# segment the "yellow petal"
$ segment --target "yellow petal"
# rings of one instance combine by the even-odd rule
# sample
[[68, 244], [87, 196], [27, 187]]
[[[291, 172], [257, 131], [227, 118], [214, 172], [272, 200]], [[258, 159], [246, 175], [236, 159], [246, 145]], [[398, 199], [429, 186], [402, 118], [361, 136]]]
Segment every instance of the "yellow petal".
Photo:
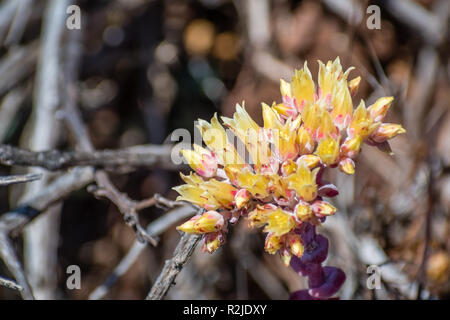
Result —
[[288, 183], [289, 187], [295, 191], [299, 197], [305, 201], [310, 201], [314, 200], [317, 196], [317, 191], [316, 176], [319, 168], [315, 169], [312, 171], [305, 165], [301, 162], [298, 166], [296, 173], [292, 174], [286, 178], [285, 178]]
[[339, 169], [343, 172], [349, 175], [350, 175], [354, 174], [355, 170], [355, 165], [354, 161], [350, 158], [343, 158], [339, 163]]
[[277, 236], [281, 236], [291, 231], [295, 226], [295, 220], [293, 216], [279, 208], [277, 210], [267, 213], [267, 224], [265, 228], [264, 227], [264, 232], [273, 232]]
[[221, 230], [224, 225], [224, 220], [223, 216], [219, 213], [215, 211], [209, 211], [204, 213], [199, 217], [199, 218], [194, 221], [194, 225], [193, 227], [196, 233], [200, 234], [209, 233]]
[[317, 149], [315, 153], [319, 156], [322, 162], [328, 166], [334, 165], [338, 161], [339, 155], [339, 141], [334, 139], [330, 137], [328, 137], [321, 140], [320, 141], [318, 145]]
[[327, 216], [332, 215], [338, 210], [334, 206], [329, 203], [325, 201], [317, 200], [319, 201], [315, 201], [311, 206], [311, 208], [316, 215], [323, 216]]
[[307, 101], [311, 103], [314, 101], [315, 85], [310, 72], [307, 66], [307, 62], [305, 60], [304, 68], [300, 70], [296, 70], [293, 77], [291, 81], [291, 85], [292, 93], [296, 100], [301, 110], [301, 105], [305, 103], [302, 101]]
[[371, 119], [375, 122], [381, 122], [384, 118], [394, 99], [393, 97], [382, 97], [376, 100], [376, 102], [370, 106], [369, 105], [368, 111]]
[[353, 96], [354, 96], [357, 92], [359, 88], [361, 81], [361, 77], [359, 76], [349, 81], [348, 86], [352, 97]]
[[371, 139], [376, 142], [379, 143], [383, 142], [392, 138], [398, 135], [406, 132], [406, 130], [399, 124], [386, 123], [382, 123], [373, 133], [371, 136]]

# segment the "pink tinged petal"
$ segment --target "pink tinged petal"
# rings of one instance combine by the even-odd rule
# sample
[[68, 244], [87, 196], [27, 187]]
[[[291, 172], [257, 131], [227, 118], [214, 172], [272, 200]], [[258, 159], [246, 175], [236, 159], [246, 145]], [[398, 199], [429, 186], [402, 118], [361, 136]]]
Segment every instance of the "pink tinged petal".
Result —
[[344, 272], [338, 268], [334, 267], [324, 267], [323, 270], [325, 276], [325, 280], [323, 284], [316, 288], [309, 289], [308, 292], [312, 297], [317, 298], [326, 298], [330, 297], [336, 293], [340, 288], [345, 281], [346, 277]]
[[319, 201], [315, 201], [311, 206], [312, 209], [316, 216], [320, 217], [332, 215], [338, 210], [334, 206], [329, 203], [325, 201], [317, 200]]
[[334, 197], [338, 195], [339, 193], [338, 189], [337, 188], [334, 184], [329, 183], [319, 187], [318, 191], [318, 195], [324, 197]]
[[339, 163], [339, 169], [343, 172], [350, 175], [355, 173], [355, 165], [354, 161], [350, 158], [343, 158]]

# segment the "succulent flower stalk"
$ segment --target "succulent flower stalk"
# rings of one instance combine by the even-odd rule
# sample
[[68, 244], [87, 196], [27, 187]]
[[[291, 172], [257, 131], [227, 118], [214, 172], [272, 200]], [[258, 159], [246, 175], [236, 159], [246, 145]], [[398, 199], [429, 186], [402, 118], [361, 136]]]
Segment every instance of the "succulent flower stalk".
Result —
[[[181, 195], [176, 199], [187, 201], [204, 208], [206, 212], [194, 217], [177, 228], [181, 231], [203, 235], [203, 250], [212, 253], [225, 242], [229, 225], [237, 222], [240, 217], [247, 218], [250, 227], [261, 228], [266, 233], [265, 250], [270, 254], [279, 253], [284, 263], [292, 267], [301, 275], [308, 276], [310, 289], [293, 293], [291, 298], [325, 299], [333, 296], [345, 280], [345, 274], [338, 268], [320, 266], [328, 254], [328, 239], [316, 233], [316, 227], [324, 223], [327, 217], [335, 214], [338, 210], [327, 199], [338, 195], [338, 189], [331, 183], [322, 179], [325, 170], [337, 168], [346, 174], [355, 174], [356, 158], [364, 144], [375, 146], [390, 153], [388, 140], [406, 131], [400, 125], [382, 122], [393, 101], [393, 97], [381, 97], [368, 108], [362, 100], [355, 109], [352, 101], [361, 81], [360, 77], [348, 80], [351, 68], [343, 71], [339, 58], [325, 64], [319, 61], [318, 84], [314, 82], [306, 62], [302, 69], [295, 71], [291, 81], [280, 80], [281, 102], [270, 105], [262, 103], [263, 127], [259, 126], [247, 113], [244, 106], [236, 105], [236, 111], [232, 118], [222, 117], [223, 126], [215, 114], [211, 121], [199, 120], [198, 126], [206, 147], [195, 145], [193, 150], [183, 150], [182, 154], [194, 171], [189, 176], [181, 175], [186, 184], [173, 188]], [[245, 147], [244, 152], [239, 152], [227, 133], [227, 127]]]

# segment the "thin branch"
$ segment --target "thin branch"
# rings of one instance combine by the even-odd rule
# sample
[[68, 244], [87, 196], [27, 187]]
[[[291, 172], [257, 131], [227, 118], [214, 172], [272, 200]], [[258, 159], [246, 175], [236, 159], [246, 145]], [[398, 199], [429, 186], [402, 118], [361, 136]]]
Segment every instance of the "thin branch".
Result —
[[22, 286], [19, 285], [13, 281], [0, 277], [0, 286], [3, 286], [10, 289], [16, 290], [20, 292], [24, 290]]
[[55, 150], [36, 152], [7, 145], [0, 145], [0, 163], [4, 165], [11, 165], [40, 167], [50, 171], [62, 170], [77, 166], [91, 166], [102, 169], [116, 170], [124, 167], [129, 168], [145, 167], [148, 168], [154, 167], [179, 170], [181, 168], [173, 164], [170, 158], [172, 145], [142, 145], [123, 149], [95, 151], [91, 152], [75, 151], [71, 151], [67, 152]]
[[[141, 226], [137, 212], [138, 203], [127, 196], [126, 194], [119, 192], [110, 180], [106, 172], [100, 170], [95, 172], [95, 180], [99, 188], [93, 190], [96, 195], [106, 197], [114, 203], [122, 214], [125, 221], [135, 232], [138, 240], [142, 242], [148, 242], [155, 246], [158, 240], [147, 234], [146, 230]], [[83, 151], [93, 153], [95, 149], [90, 139], [86, 128], [82, 120], [80, 112], [76, 105], [76, 90], [74, 84], [74, 79], [71, 78], [71, 74], [67, 72], [64, 75], [64, 81], [66, 84], [66, 102], [64, 105], [65, 119], [69, 127], [76, 139], [78, 147]]]
[[186, 233], [182, 235], [182, 236], [174, 252], [173, 259], [167, 260], [161, 273], [158, 277], [151, 289], [146, 298], [148, 300], [161, 300], [165, 296], [172, 285], [173, 285], [176, 278], [181, 271], [183, 267], [188, 260], [192, 254], [197, 244], [201, 237], [200, 235], [191, 235]]
[[99, 187], [94, 190], [92, 190], [96, 196], [100, 196], [108, 198], [112, 202], [114, 203], [122, 214], [125, 222], [135, 231], [138, 240], [142, 242], [148, 242], [155, 246], [157, 245], [157, 240], [148, 234], [145, 229], [141, 225], [137, 213], [136, 207], [138, 206], [138, 202], [130, 199], [126, 194], [122, 193], [117, 190], [109, 179], [105, 172], [99, 170], [96, 174], [96, 181]]
[[68, 173], [60, 176], [38, 192], [34, 194], [22, 199], [18, 206], [0, 216], [0, 231], [4, 230], [8, 233], [18, 234], [32, 220], [54, 203], [60, 201], [71, 193], [84, 187], [94, 180], [94, 170], [91, 168], [76, 168]]
[[19, 183], [29, 182], [41, 179], [42, 178], [42, 174], [37, 173], [39, 174], [32, 174], [16, 175], [4, 176], [0, 177], [0, 186], [6, 186]]
[[24, 299], [29, 300], [33, 300], [34, 298], [31, 288], [29, 284], [22, 265], [15, 251], [7, 234], [0, 228], [0, 255], [4, 261], [7, 267], [11, 272], [18, 283], [23, 289], [20, 293]]
[[[126, 255], [120, 262], [104, 283], [99, 286], [90, 294], [89, 299], [92, 300], [98, 300], [103, 298], [122, 275], [126, 273], [135, 262], [146, 247], [146, 245], [136, 240], [133, 245]], [[148, 225], [146, 230], [149, 235], [156, 236], [161, 234], [174, 224], [195, 214], [199, 210], [189, 205], [182, 205], [168, 212]], [[161, 197], [158, 201], [164, 200], [171, 201]], [[155, 197], [151, 198], [155, 200]]]

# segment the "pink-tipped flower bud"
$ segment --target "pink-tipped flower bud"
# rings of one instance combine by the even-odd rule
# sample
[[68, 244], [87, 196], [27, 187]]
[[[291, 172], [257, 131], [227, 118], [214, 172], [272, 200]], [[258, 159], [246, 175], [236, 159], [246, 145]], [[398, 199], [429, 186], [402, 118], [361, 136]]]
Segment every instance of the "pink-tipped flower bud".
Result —
[[349, 175], [350, 175], [354, 174], [355, 170], [355, 165], [354, 161], [350, 158], [343, 158], [339, 163], [339, 169], [343, 172]]

